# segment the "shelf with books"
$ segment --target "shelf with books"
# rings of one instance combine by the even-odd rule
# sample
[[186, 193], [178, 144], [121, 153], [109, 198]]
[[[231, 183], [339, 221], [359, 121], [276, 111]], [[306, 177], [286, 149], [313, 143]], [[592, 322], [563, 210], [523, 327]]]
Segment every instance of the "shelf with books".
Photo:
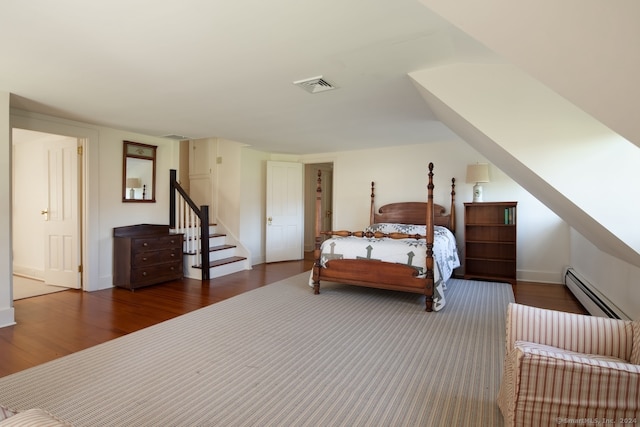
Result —
[[491, 281], [504, 281], [516, 285], [516, 212], [517, 202], [477, 202], [475, 203], [465, 203], [465, 254], [464, 259], [465, 279], [477, 279]]

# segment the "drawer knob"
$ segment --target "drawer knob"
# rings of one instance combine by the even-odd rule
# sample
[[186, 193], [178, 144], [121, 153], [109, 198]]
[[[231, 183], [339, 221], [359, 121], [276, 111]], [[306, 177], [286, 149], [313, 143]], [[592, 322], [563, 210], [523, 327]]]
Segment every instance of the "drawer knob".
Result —
[[143, 276], [147, 276], [147, 272], [145, 270], [142, 274]]
[[147, 261], [147, 258], [145, 257], [142, 258], [143, 261]]
[[147, 241], [146, 243], [145, 241], [143, 244], [144, 247], [147, 247], [148, 245]]
[[171, 255], [171, 257], [175, 257], [175, 253], [172, 252]]

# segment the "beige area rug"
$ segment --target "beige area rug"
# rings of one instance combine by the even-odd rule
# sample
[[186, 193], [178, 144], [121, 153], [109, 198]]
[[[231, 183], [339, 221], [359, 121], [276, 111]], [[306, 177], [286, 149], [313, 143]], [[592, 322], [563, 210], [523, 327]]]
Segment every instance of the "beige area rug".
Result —
[[42, 281], [14, 275], [13, 278], [13, 301], [17, 300], [63, 291], [67, 290], [68, 288], [46, 284]]
[[0, 404], [16, 411], [39, 407], [77, 426], [493, 426], [502, 426], [503, 419], [495, 402], [503, 365], [506, 306], [514, 300], [510, 284], [450, 280], [447, 306], [440, 312], [426, 313], [422, 296], [404, 293], [324, 283], [321, 295], [314, 295], [308, 284], [308, 272], [249, 292], [97, 346], [0, 379]]

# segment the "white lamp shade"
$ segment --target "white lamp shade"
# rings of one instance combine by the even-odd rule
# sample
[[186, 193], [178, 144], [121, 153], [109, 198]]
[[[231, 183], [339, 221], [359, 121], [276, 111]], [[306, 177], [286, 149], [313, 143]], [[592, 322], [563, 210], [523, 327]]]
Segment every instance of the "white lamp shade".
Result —
[[489, 169], [487, 163], [478, 163], [467, 166], [466, 180], [467, 183], [472, 183], [489, 182]]
[[142, 187], [140, 178], [127, 178], [126, 181], [126, 187], [129, 188], [140, 188]]

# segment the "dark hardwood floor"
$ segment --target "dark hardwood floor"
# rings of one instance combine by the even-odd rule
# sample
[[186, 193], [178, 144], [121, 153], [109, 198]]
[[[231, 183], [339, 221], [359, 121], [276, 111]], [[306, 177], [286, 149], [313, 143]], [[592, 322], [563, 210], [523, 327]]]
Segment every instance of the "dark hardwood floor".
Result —
[[[115, 288], [87, 293], [76, 289], [14, 301], [16, 325], [0, 329], [0, 376], [5, 376], [107, 341], [248, 291], [309, 270], [312, 266], [312, 261], [308, 256], [306, 260], [257, 265], [252, 269], [216, 279], [205, 285], [196, 280], [186, 279], [138, 289], [134, 292], [125, 289]], [[571, 312], [586, 313], [580, 304], [562, 285], [545, 285], [521, 282], [514, 289], [516, 301], [523, 304]]]

